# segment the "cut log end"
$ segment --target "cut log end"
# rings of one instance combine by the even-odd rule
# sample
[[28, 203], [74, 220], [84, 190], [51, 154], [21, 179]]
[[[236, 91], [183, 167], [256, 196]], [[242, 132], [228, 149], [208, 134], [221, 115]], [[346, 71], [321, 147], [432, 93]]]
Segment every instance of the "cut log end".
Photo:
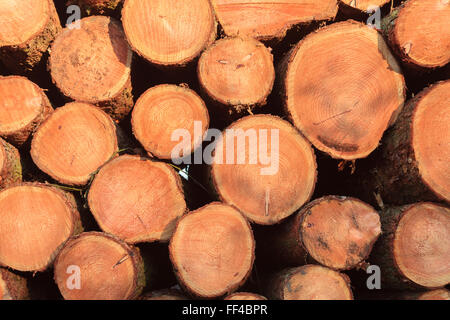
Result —
[[329, 196], [315, 200], [302, 209], [303, 218], [301, 226], [301, 235], [303, 244], [308, 252], [315, 260], [324, 265], [334, 269], [340, 269], [344, 270], [353, 268], [368, 258], [373, 245], [381, 233], [381, 227], [379, 215], [372, 207], [354, 198], [347, 198], [333, 197]]
[[442, 206], [430, 203], [420, 203], [411, 206], [404, 211], [396, 229], [393, 245], [393, 253], [396, 264], [402, 275], [421, 286], [431, 288], [443, 286], [450, 282], [450, 209]]
[[41, 88], [24, 77], [14, 76], [0, 77], [0, 95], [2, 98], [0, 101], [0, 135], [13, 144], [19, 146], [25, 142], [33, 131], [53, 110], [47, 97]]
[[[192, 90], [181, 86], [171, 85], [159, 85], [148, 90], [140, 97], [136, 103], [132, 113], [132, 125], [134, 134], [147, 151], [153, 155], [161, 159], [170, 159], [181, 158], [188, 155], [201, 145], [205, 133], [209, 126], [209, 115], [205, 104], [201, 98]], [[179, 149], [180, 153], [172, 155], [172, 151], [181, 143], [172, 139], [173, 134], [178, 130], [186, 130], [189, 132], [191, 139]]]
[[70, 239], [63, 248], [55, 261], [54, 270], [55, 280], [62, 295], [67, 300], [123, 300], [136, 298], [141, 293], [143, 286], [143, 270], [142, 259], [138, 251], [115, 237], [100, 232], [87, 232]]
[[48, 0], [33, 0], [25, 2], [20, 0], [0, 0], [0, 46], [17, 46], [23, 44], [41, 32], [49, 21], [51, 12], [49, 2]]
[[109, 116], [97, 107], [87, 104], [74, 102], [57, 109], [39, 128], [34, 135], [31, 146], [31, 155], [36, 165], [43, 171], [59, 182], [70, 185], [83, 185], [87, 183], [94, 172], [102, 165], [115, 155], [118, 149], [118, 144], [115, 125]]
[[267, 300], [267, 298], [263, 296], [254, 293], [244, 292], [236, 292], [226, 297], [224, 300]]
[[22, 181], [22, 167], [19, 153], [17, 149], [2, 139], [0, 137], [0, 189], [13, 185]]
[[450, 291], [446, 289], [435, 289], [437, 290], [433, 290], [420, 294], [417, 298], [417, 300], [450, 300]]
[[284, 0], [245, 1], [239, 0], [212, 0], [218, 19], [225, 32], [229, 36], [247, 36], [256, 38], [260, 40], [265, 40], [278, 39], [283, 37], [288, 29], [295, 24], [311, 22], [317, 20], [329, 20], [334, 18], [337, 14], [338, 8], [336, 0], [292, 0], [288, 1]]
[[43, 55], [47, 50], [50, 43], [61, 29], [60, 22], [53, 1], [47, 0], [32, 0], [28, 1], [14, 0], [0, 0], [0, 60], [10, 69], [16, 73], [26, 73], [30, 71], [40, 62]]
[[350, 160], [365, 157], [377, 147], [382, 136], [387, 127], [394, 122], [403, 105], [405, 94], [405, 83], [399, 67], [380, 34], [375, 30], [355, 21], [346, 21], [328, 26], [309, 35], [295, 47], [289, 59], [284, 63], [288, 63], [285, 81], [286, 106], [294, 124], [317, 148], [335, 158]]
[[438, 83], [432, 86], [416, 103], [412, 122], [412, 144], [416, 163], [421, 177], [425, 184], [436, 194], [441, 198], [450, 201], [450, 144], [447, 142], [450, 141], [450, 102], [450, 80]]
[[[155, 0], [150, 2], [146, 0], [126, 0], [122, 12], [122, 20], [126, 34], [130, 44], [137, 53], [151, 62], [163, 66], [184, 65], [196, 58], [216, 37], [216, 26], [214, 14], [211, 4], [208, 0], [181, 1], [173, 0]], [[153, 30], [150, 37], [147, 30]]]
[[[260, 224], [275, 224], [293, 213], [309, 200], [314, 190], [316, 179], [316, 164], [314, 152], [310, 145], [291, 124], [277, 117], [268, 115], [255, 115], [241, 118], [225, 130], [222, 140], [217, 144], [213, 161], [211, 174], [214, 186], [223, 201], [236, 207], [250, 220]], [[229, 153], [233, 156], [230, 160]]]
[[150, 292], [142, 295], [140, 299], [141, 300], [189, 300], [186, 296], [185, 297], [181, 291], [172, 289], [165, 289], [163, 290], [159, 290]]
[[237, 288], [247, 279], [253, 264], [255, 247], [252, 230], [244, 217], [233, 207], [219, 203], [212, 203], [186, 215], [179, 221], [169, 246], [170, 256], [180, 283], [188, 290], [199, 297], [218, 297], [233, 291]]
[[113, 160], [100, 169], [91, 186], [88, 197], [89, 206], [100, 227], [105, 231], [121, 238], [130, 243], [157, 241], [167, 241], [171, 237], [177, 221], [187, 210], [180, 178], [170, 166], [164, 163], [154, 162], [136, 156], [124, 155]]
[[29, 298], [29, 294], [27, 284], [27, 280], [23, 277], [15, 274], [8, 270], [4, 268], [0, 268], [0, 300], [24, 300]]
[[74, 100], [96, 104], [107, 110], [117, 119], [124, 117], [131, 109], [133, 104], [131, 96], [125, 93], [130, 90], [130, 69], [132, 57], [132, 52], [128, 45], [120, 23], [112, 18], [103, 16], [92, 16], [77, 21], [65, 28], [52, 45], [50, 53], [49, 64], [51, 75], [56, 85], [64, 95]]
[[210, 97], [221, 104], [229, 106], [236, 106], [240, 107], [244, 106], [261, 105], [265, 104], [267, 97], [271, 92], [275, 77], [272, 54], [262, 43], [256, 40], [236, 37], [234, 38], [227, 38], [219, 40], [204, 52], [199, 60], [198, 69], [199, 81], [203, 88]]
[[359, 9], [359, 10], [363, 11], [367, 11], [371, 9], [374, 9], [378, 7], [381, 7], [391, 1], [389, 0], [341, 0], [339, 1], [353, 8]]
[[21, 271], [41, 271], [46, 269], [53, 260], [62, 244], [72, 235], [81, 228], [79, 215], [73, 200], [69, 195], [55, 188], [40, 184], [25, 184], [8, 188], [0, 192], [0, 264]]
[[307, 265], [285, 270], [276, 277], [268, 288], [270, 296], [276, 299], [287, 300], [353, 300], [353, 295], [350, 286], [350, 282], [347, 276], [328, 268], [317, 265]]
[[406, 62], [420, 67], [433, 68], [444, 66], [450, 62], [450, 2], [443, 0], [433, 0], [429, 1], [411, 0], [405, 3], [399, 10], [395, 25], [389, 34], [391, 40]]

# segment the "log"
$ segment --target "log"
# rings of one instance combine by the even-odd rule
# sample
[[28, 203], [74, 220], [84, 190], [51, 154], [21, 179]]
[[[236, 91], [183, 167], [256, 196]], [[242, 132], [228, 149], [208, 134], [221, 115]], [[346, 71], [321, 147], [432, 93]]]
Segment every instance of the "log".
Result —
[[[50, 73], [55, 84], [66, 97], [76, 101], [90, 103], [100, 107], [116, 120], [121, 120], [129, 113], [133, 106], [133, 102], [130, 73], [130, 69], [132, 58], [132, 52], [128, 45], [120, 23], [113, 18], [102, 16], [91, 16], [75, 22], [65, 28], [56, 38], [51, 47], [49, 62]], [[76, 28], [76, 23], [80, 23], [80, 28]]]
[[201, 55], [198, 65], [198, 76], [200, 84], [203, 90], [216, 106], [226, 116], [237, 115], [250, 111], [256, 107], [265, 105], [268, 96], [271, 92], [274, 83], [275, 73], [273, 62], [273, 57], [269, 49], [257, 40], [236, 37], [232, 38], [227, 38], [218, 40]]
[[285, 35], [288, 29], [297, 24], [305, 24], [313, 21], [324, 20], [331, 20], [335, 18], [338, 8], [336, 0], [292, 0], [288, 1], [282, 0], [265, 0], [261, 1], [249, 0], [245, 1], [237, 0], [211, 0], [219, 21], [227, 36], [247, 36], [262, 40], [282, 39]]
[[0, 76], [0, 95], [2, 98], [0, 101], [0, 136], [14, 145], [19, 147], [23, 145], [34, 131], [53, 111], [51, 104], [43, 90], [25, 77], [15, 76], [8, 76], [6, 77]]
[[211, 180], [220, 200], [236, 207], [251, 221], [260, 224], [268, 225], [277, 223], [292, 214], [308, 201], [312, 195], [316, 180], [316, 164], [314, 152], [310, 145], [290, 123], [272, 115], [255, 115], [242, 118], [235, 122], [226, 129], [216, 146], [215, 153], [211, 167]]
[[179, 220], [169, 246], [170, 257], [173, 264], [175, 273], [180, 283], [188, 292], [203, 298], [213, 298], [229, 294], [243, 284], [249, 275], [253, 264], [255, 244], [252, 231], [248, 222], [237, 210], [230, 206], [218, 202], [214, 202], [207, 205], [186, 215]]
[[391, 0], [340, 0], [339, 2], [345, 5], [358, 10], [366, 12], [370, 9], [376, 7], [380, 7], [380, 8], [389, 2], [391, 2]]
[[82, 11], [88, 15], [92, 15], [111, 14], [116, 10], [120, 9], [123, 2], [123, 0], [68, 0], [66, 6], [75, 5], [79, 6]]
[[[374, 167], [367, 171], [361, 173], [358, 177], [360, 185], [364, 184], [364, 190], [378, 194], [385, 203], [399, 205], [411, 203], [419, 199], [425, 201], [437, 201], [441, 200], [450, 201], [450, 149], [448, 142], [450, 138], [450, 106], [448, 102], [450, 98], [450, 79], [433, 85], [425, 89], [408, 102], [394, 127], [384, 137], [380, 154]], [[366, 194], [367, 199], [374, 196]]]
[[361, 23], [350, 20], [330, 25], [308, 35], [287, 55], [281, 66], [285, 108], [293, 123], [316, 148], [337, 159], [352, 160], [365, 157], [377, 147], [384, 131], [394, 122], [402, 108], [405, 96], [405, 83], [400, 69], [381, 35], [375, 30]]
[[2, 139], [0, 137], [0, 190], [20, 182], [22, 181], [22, 167], [20, 159], [20, 155], [17, 149]]
[[408, 66], [417, 69], [442, 67], [450, 62], [450, 7], [447, 0], [409, 0], [396, 9], [387, 17], [383, 21], [383, 30], [387, 35], [391, 45], [404, 63]]
[[421, 292], [413, 292], [409, 291], [404, 293], [400, 295], [399, 299], [404, 300], [450, 300], [450, 291], [444, 288], [440, 289], [430, 290], [429, 291]]
[[[201, 145], [204, 136], [209, 126], [209, 113], [203, 100], [192, 90], [186, 87], [166, 84], [163, 84], [149, 89], [143, 93], [136, 103], [133, 109], [131, 121], [133, 132], [136, 138], [150, 155], [155, 156], [161, 159], [171, 160], [186, 157]], [[172, 152], [179, 142], [171, 138], [176, 130], [184, 130], [190, 133], [191, 140], [189, 145], [183, 145], [178, 155], [172, 155]], [[198, 131], [197, 131], [195, 122], [199, 122]]]
[[180, 290], [172, 289], [164, 289], [162, 290], [158, 290], [146, 293], [141, 296], [140, 300], [188, 300], [188, 299]]
[[4, 268], [0, 268], [0, 300], [26, 300], [29, 298], [29, 294], [27, 284], [27, 280], [23, 277], [16, 274]]
[[216, 25], [213, 8], [208, 0], [179, 1], [175, 0], [125, 0], [122, 12], [122, 21], [127, 38], [134, 51], [145, 59], [159, 66], [183, 66], [193, 61], [208, 46], [216, 39]]
[[[99, 232], [85, 232], [68, 240], [55, 260], [54, 269], [54, 278], [63, 297], [67, 300], [125, 300], [138, 298], [146, 282], [143, 261], [138, 249], [127, 244], [114, 236]], [[77, 283], [76, 276], [79, 276], [79, 287]]]
[[155, 162], [138, 156], [124, 155], [114, 159], [101, 168], [91, 184], [88, 196], [88, 203], [92, 213], [102, 230], [115, 235], [128, 243], [159, 241], [168, 241], [174, 230], [177, 221], [187, 210], [180, 177], [170, 165], [160, 162]]
[[224, 298], [224, 300], [267, 300], [267, 298], [258, 294], [247, 292], [236, 292]]
[[5, 266], [21, 271], [43, 271], [51, 265], [61, 246], [71, 236], [80, 232], [82, 228], [79, 214], [77, 210], [75, 200], [72, 195], [54, 187], [39, 183], [24, 183], [17, 186], [7, 188], [0, 191], [0, 265]]
[[387, 208], [381, 213], [382, 225], [382, 236], [375, 245], [369, 262], [379, 266], [381, 271], [381, 288], [386, 289], [405, 290], [443, 287], [450, 283], [450, 209], [437, 204], [424, 202], [405, 206]]
[[267, 232], [257, 239], [261, 241], [262, 256], [265, 256], [266, 260], [277, 261], [275, 264], [282, 266], [300, 266], [310, 259], [323, 265], [336, 270], [348, 270], [364, 265], [375, 242], [381, 234], [381, 227], [379, 215], [371, 206], [357, 199], [349, 197], [326, 196], [315, 200], [302, 207], [300, 211], [283, 223]]
[[350, 286], [350, 280], [346, 275], [325, 267], [317, 265], [304, 265], [304, 266], [282, 270], [270, 279], [266, 289], [269, 299], [282, 300], [353, 300], [353, 295]]
[[61, 24], [52, 0], [32, 0], [28, 1], [16, 0], [0, 0], [0, 59], [5, 66], [15, 73], [23, 74], [32, 71], [39, 63], [50, 44], [61, 30]]
[[58, 182], [69, 185], [84, 185], [88, 183], [92, 175], [101, 166], [118, 153], [118, 140], [115, 125], [111, 118], [97, 107], [84, 103], [73, 102], [57, 109], [38, 129], [33, 136], [31, 147], [31, 155], [34, 162], [40, 169]]

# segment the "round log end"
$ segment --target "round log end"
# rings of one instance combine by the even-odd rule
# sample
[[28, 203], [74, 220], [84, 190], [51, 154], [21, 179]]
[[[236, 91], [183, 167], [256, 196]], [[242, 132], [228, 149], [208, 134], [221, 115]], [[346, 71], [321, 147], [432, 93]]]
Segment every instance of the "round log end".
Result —
[[445, 0], [432, 0], [428, 1], [414, 0], [409, 0], [399, 10], [395, 25], [391, 32], [391, 38], [406, 62], [422, 67], [429, 68], [434, 68], [444, 66], [450, 62], [450, 3]]
[[25, 77], [17, 76], [10, 76], [4, 77], [0, 76], [0, 95], [2, 98], [0, 101], [0, 135], [15, 145], [21, 145], [26, 141], [35, 128], [39, 126], [41, 122], [45, 119], [52, 110], [50, 103], [43, 90]]
[[29, 291], [27, 285], [27, 280], [23, 277], [16, 274], [10, 271], [5, 268], [0, 268], [0, 300], [25, 300], [29, 298]]
[[253, 265], [255, 244], [252, 231], [247, 221], [237, 210], [230, 206], [216, 202], [205, 206], [184, 216], [178, 223], [169, 246], [170, 256], [180, 283], [188, 290], [198, 296], [208, 298], [218, 297], [233, 291], [241, 285], [247, 278]]
[[241, 106], [263, 105], [271, 91], [275, 77], [272, 53], [260, 42], [251, 38], [246, 39], [237, 37], [218, 40], [201, 55], [198, 66], [198, 74], [200, 83], [208, 95], [214, 100], [224, 105]]
[[412, 123], [412, 143], [415, 159], [421, 178], [428, 187], [441, 198], [450, 202], [450, 143], [450, 102], [450, 80], [448, 80], [434, 85], [424, 93], [416, 103]]
[[446, 289], [435, 289], [437, 290], [432, 290], [419, 295], [420, 296], [416, 299], [419, 300], [450, 300], [450, 291]]
[[49, 0], [32, 0], [28, 1], [16, 0], [0, 0], [0, 47], [5, 46], [18, 46], [27, 42], [43, 31], [43, 30], [49, 21], [52, 13]]
[[285, 80], [286, 106], [294, 124], [315, 147], [335, 158], [350, 160], [367, 157], [377, 146], [384, 132], [395, 119], [403, 105], [405, 94], [405, 86], [403, 77], [399, 67], [382, 37], [377, 31], [361, 23], [353, 21], [345, 21], [328, 26], [308, 35], [294, 49], [290, 57]]
[[225, 33], [229, 36], [248, 36], [262, 40], [281, 39], [285, 35], [287, 30], [295, 24], [311, 22], [317, 20], [328, 20], [333, 18], [337, 15], [338, 8], [336, 0], [292, 0], [288, 1], [284, 0], [270, 0], [256, 2], [251, 0], [212, 0], [213, 5], [219, 21]]
[[208, 0], [181, 1], [173, 0], [126, 0], [122, 12], [122, 21], [129, 43], [138, 54], [153, 63], [165, 66], [186, 64], [196, 58], [216, 37], [216, 26], [213, 8]]
[[111, 161], [102, 167], [94, 179], [90, 188], [88, 199], [90, 209], [102, 230], [115, 235], [129, 243], [157, 241], [166, 241], [170, 239], [177, 221], [187, 210], [180, 178], [170, 166], [164, 163], [143, 159], [138, 156], [123, 155]]
[[40, 184], [24, 184], [5, 189], [0, 192], [0, 264], [7, 266], [20, 271], [43, 271], [52, 263], [62, 244], [80, 228], [79, 215], [73, 201], [68, 199], [65, 193], [57, 189]]
[[88, 232], [72, 238], [65, 244], [55, 261], [54, 268], [55, 281], [63, 297], [67, 300], [123, 300], [136, 298], [142, 290], [141, 278], [143, 270], [142, 261], [139, 252], [120, 240], [107, 234], [96, 232]]
[[274, 279], [273, 286], [269, 287], [270, 293], [274, 298], [284, 300], [353, 300], [353, 295], [350, 287], [350, 283], [349, 279], [346, 275], [325, 267], [317, 265], [307, 265], [296, 268], [288, 269], [281, 273], [278, 277]]
[[117, 97], [123, 92], [129, 81], [132, 52], [128, 45], [120, 23], [112, 18], [103, 16], [91, 16], [75, 22], [65, 28], [56, 38], [50, 50], [49, 67], [54, 82], [64, 95], [75, 100], [96, 104], [107, 101]]
[[[164, 84], [149, 89], [139, 98], [134, 107], [131, 120], [134, 135], [149, 153], [161, 159], [170, 159], [181, 158], [188, 155], [201, 145], [205, 133], [209, 126], [209, 115], [205, 104], [201, 98], [192, 90], [186, 87]], [[178, 140], [171, 139], [175, 132], [183, 130], [187, 130], [191, 138], [189, 145], [183, 145], [180, 151]], [[180, 153], [172, 156], [172, 151], [177, 147]], [[176, 135], [176, 139], [180, 137]]]
[[397, 266], [402, 275], [421, 286], [432, 288], [447, 285], [450, 281], [450, 209], [443, 206], [430, 203], [418, 203], [407, 208], [403, 213], [396, 229], [393, 245], [393, 249], [394, 259]]
[[303, 244], [308, 252], [315, 260], [324, 265], [334, 269], [340, 269], [345, 270], [354, 268], [367, 259], [371, 251], [373, 245], [381, 233], [381, 229], [380, 218], [378, 214], [372, 207], [357, 199], [340, 197], [328, 196], [314, 201], [303, 208], [299, 214], [303, 214], [303, 218], [301, 226], [301, 235]]
[[267, 298], [263, 296], [254, 293], [244, 292], [236, 292], [223, 299], [226, 300], [267, 300]]
[[117, 152], [118, 145], [115, 125], [111, 118], [105, 113], [95, 106], [83, 103], [74, 102], [57, 109], [39, 128], [33, 136], [31, 147], [31, 156], [36, 165], [43, 171], [59, 182], [70, 185], [83, 185], [87, 183], [94, 172]]
[[316, 164], [314, 152], [311, 146], [291, 124], [277, 117], [269, 115], [255, 115], [241, 118], [226, 129], [222, 138], [217, 144], [212, 165], [212, 180], [221, 200], [236, 207], [249, 219], [259, 224], [275, 224], [293, 213], [309, 200], [312, 195], [316, 180]]
[[389, 0], [341, 0], [339, 1], [353, 8], [363, 11], [367, 11], [371, 9], [372, 8], [381, 7], [391, 1]]

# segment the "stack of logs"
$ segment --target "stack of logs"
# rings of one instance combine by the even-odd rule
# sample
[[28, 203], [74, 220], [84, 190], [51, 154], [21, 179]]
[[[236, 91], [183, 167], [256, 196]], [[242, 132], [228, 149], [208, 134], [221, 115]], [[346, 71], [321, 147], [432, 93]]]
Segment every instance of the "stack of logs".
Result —
[[[450, 1], [441, 0], [374, 1], [355, 0], [263, 0], [258, 2], [237, 0], [71, 0], [66, 3], [50, 0], [0, 0], [0, 299], [133, 299], [156, 300], [221, 298], [238, 300], [381, 299], [450, 299], [450, 224]], [[79, 8], [81, 20], [73, 19], [66, 8]], [[371, 19], [368, 12], [374, 12], [377, 4], [382, 21]], [[177, 129], [194, 138], [180, 141]], [[263, 150], [268, 152], [264, 160], [252, 157]], [[201, 160], [209, 150], [211, 164]], [[259, 144], [259, 152], [252, 149], [252, 141]]]

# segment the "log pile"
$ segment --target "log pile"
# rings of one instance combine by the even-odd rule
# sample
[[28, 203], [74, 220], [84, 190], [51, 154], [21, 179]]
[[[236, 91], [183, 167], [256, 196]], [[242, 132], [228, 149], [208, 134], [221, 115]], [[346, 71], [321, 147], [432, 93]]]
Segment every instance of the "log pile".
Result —
[[[243, 300], [332, 300], [375, 299], [450, 300], [450, 2], [445, 0], [368, 1], [360, 0], [189, 0], [0, 0], [0, 300], [34, 299], [171, 300], [208, 299]], [[82, 14], [77, 20], [69, 12]]]

